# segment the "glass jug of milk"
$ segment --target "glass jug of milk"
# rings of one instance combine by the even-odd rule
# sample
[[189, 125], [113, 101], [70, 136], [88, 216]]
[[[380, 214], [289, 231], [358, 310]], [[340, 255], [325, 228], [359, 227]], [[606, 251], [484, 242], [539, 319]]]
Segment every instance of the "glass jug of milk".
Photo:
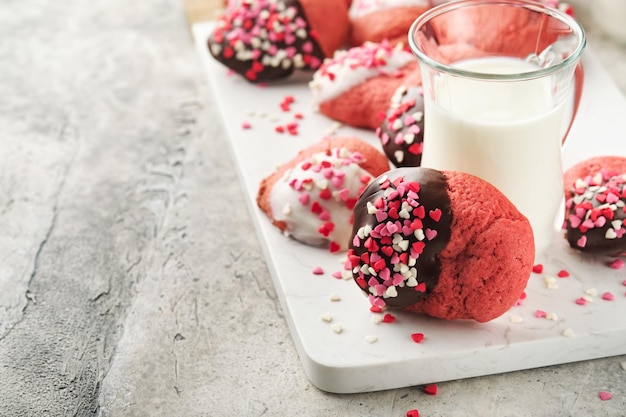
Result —
[[438, 169], [466, 172], [485, 179], [503, 192], [529, 220], [534, 232], [536, 252], [542, 251], [549, 247], [564, 219], [564, 202], [561, 157], [561, 144], [572, 116], [574, 71], [585, 46], [585, 36], [582, 28], [571, 16], [537, 2], [521, 0], [458, 0], [431, 9], [416, 19], [409, 33], [409, 43], [420, 64], [423, 80], [425, 107], [425, 131], [422, 166]]

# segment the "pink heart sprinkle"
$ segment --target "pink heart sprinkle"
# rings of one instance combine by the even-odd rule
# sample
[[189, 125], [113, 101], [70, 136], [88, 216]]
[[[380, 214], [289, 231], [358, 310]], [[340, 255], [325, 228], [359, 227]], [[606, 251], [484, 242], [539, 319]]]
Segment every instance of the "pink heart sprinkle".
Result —
[[575, 300], [575, 303], [579, 305], [586, 305], [587, 302], [584, 298], [580, 297]]
[[612, 399], [612, 395], [610, 392], [606, 391], [600, 391], [599, 393], [599, 397], [602, 401], [606, 401]]
[[437, 231], [432, 229], [427, 228], [425, 231], [425, 235], [428, 240], [430, 240], [434, 239], [437, 235]]
[[580, 237], [577, 242], [577, 246], [583, 248], [586, 246], [587, 241], [587, 237], [583, 235], [583, 236]]
[[310, 195], [306, 193], [305, 193], [298, 195], [298, 199], [301, 204], [306, 205], [309, 203], [310, 199]]
[[547, 317], [547, 313], [545, 311], [538, 309], [535, 312], [535, 317], [540, 318], [545, 318]]
[[613, 269], [620, 269], [624, 268], [625, 264], [620, 258], [616, 259], [609, 264], [609, 267]]
[[318, 266], [314, 268], [313, 267], [312, 273], [315, 275], [320, 275], [324, 274], [324, 271], [322, 267]]
[[[343, 189], [338, 192], [338, 194], [339, 198], [344, 201], [347, 201], [350, 195], [350, 190], [346, 188]], [[334, 179], [338, 177], [333, 178]]]
[[604, 300], [609, 301], [613, 301], [614, 299], [615, 298], [613, 293], [609, 292], [604, 292], [606, 293], [603, 293], [601, 298]]
[[574, 215], [570, 215], [569, 218], [570, 226], [573, 228], [578, 228], [580, 225], [582, 221], [578, 216]]

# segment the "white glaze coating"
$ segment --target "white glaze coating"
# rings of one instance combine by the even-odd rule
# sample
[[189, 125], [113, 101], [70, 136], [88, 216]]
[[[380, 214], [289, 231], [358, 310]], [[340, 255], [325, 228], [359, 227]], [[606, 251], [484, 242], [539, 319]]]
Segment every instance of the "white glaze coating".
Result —
[[403, 67], [414, 60], [413, 54], [404, 50], [399, 46], [393, 47], [386, 42], [379, 43], [367, 42], [361, 46], [335, 52], [333, 58], [326, 60], [320, 69], [315, 72], [309, 86], [313, 94], [313, 103], [316, 108], [320, 103], [337, 97], [355, 86], [381, 74], [392, 74], [398, 72]]
[[[287, 223], [285, 233], [298, 241], [314, 246], [326, 246], [330, 242], [338, 243], [340, 250], [346, 250], [352, 230], [352, 207], [363, 188], [373, 177], [358, 164], [363, 161], [363, 157], [359, 152], [352, 153], [343, 148], [332, 150], [331, 155], [319, 152], [287, 172], [272, 188], [269, 198], [273, 219]], [[325, 235], [319, 230], [326, 224], [332, 224], [333, 229]], [[320, 193], [325, 191], [330, 195], [326, 198], [320, 197]], [[313, 207], [316, 201], [319, 205], [319, 211]]]

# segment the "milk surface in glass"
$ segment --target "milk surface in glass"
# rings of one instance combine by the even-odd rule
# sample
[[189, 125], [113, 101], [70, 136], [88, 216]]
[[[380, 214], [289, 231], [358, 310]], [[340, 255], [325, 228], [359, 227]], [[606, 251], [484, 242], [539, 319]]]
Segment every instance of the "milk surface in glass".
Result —
[[[564, 105], [554, 106], [550, 76], [521, 82], [488, 81], [449, 76], [434, 81], [433, 89], [437, 100], [425, 92], [427, 102], [424, 148], [422, 166], [470, 173], [486, 180], [501, 190], [529, 220], [533, 229], [537, 252], [547, 248], [562, 223], [564, 201], [562, 185], [561, 146]], [[462, 61], [453, 66], [468, 71], [482, 73], [509, 74], [529, 72], [538, 69], [535, 65], [516, 58], [491, 57]]]

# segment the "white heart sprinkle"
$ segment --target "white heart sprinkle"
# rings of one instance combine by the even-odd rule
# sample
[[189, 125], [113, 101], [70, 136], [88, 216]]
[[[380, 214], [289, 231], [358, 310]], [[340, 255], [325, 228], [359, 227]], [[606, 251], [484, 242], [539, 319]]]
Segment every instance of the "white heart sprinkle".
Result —
[[367, 343], [371, 344], [376, 342], [377, 341], [377, 337], [374, 335], [368, 335], [364, 337], [364, 339]]
[[331, 326], [332, 331], [338, 334], [342, 333], [343, 329], [343, 325], [340, 323], [336, 323]]
[[567, 328], [563, 333], [563, 336], [567, 337], [571, 337], [575, 336], [574, 332], [571, 328]]

